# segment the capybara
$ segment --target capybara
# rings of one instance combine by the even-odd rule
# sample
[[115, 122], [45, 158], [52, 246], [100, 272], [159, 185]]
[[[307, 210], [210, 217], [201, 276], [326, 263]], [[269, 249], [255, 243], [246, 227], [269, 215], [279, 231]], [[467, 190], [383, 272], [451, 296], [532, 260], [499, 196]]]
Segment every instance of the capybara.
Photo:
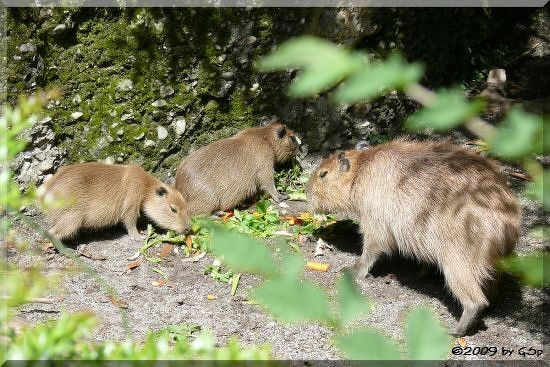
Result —
[[176, 187], [183, 195], [187, 202], [190, 215], [205, 214], [232, 209], [244, 200], [254, 195], [259, 191], [267, 193], [277, 202], [287, 198], [286, 194], [280, 194], [275, 187], [274, 176], [275, 165], [287, 161], [295, 156], [299, 150], [300, 141], [293, 131], [283, 124], [275, 122], [261, 127], [248, 128], [229, 138], [217, 141], [193, 152], [183, 159], [176, 172]]
[[39, 196], [45, 208], [47, 218], [54, 224], [49, 233], [60, 240], [72, 238], [80, 228], [97, 229], [115, 225], [122, 222], [126, 228], [131, 239], [135, 242], [140, 236], [136, 225], [141, 212], [160, 226], [182, 233], [189, 228], [189, 218], [185, 201], [180, 193], [172, 186], [163, 183], [136, 165], [115, 165], [99, 163], [80, 163], [62, 167], [39, 188]]
[[499, 258], [512, 252], [519, 235], [521, 220], [521, 211], [516, 196], [507, 186], [505, 179], [493, 162], [452, 144], [444, 143], [396, 140], [365, 150], [351, 150], [335, 154], [321, 163], [308, 182], [308, 196], [314, 210], [333, 213], [359, 221], [363, 239], [363, 252], [357, 264], [358, 278], [365, 278], [380, 255], [395, 252], [437, 265], [444, 275], [447, 286], [463, 307], [463, 312], [453, 334], [463, 336], [475, 324], [481, 312], [488, 304], [487, 291], [494, 287], [495, 263]]

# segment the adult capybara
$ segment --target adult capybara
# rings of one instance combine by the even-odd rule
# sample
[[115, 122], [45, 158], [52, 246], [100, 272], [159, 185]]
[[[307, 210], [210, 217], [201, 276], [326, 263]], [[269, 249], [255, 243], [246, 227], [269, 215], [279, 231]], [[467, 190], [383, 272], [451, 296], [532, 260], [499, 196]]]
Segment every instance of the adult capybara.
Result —
[[446, 143], [397, 140], [365, 150], [352, 150], [335, 154], [321, 163], [308, 182], [308, 195], [314, 210], [339, 214], [359, 221], [364, 243], [362, 255], [357, 265], [359, 278], [364, 278], [381, 254], [395, 252], [437, 265], [444, 275], [448, 288], [463, 306], [463, 312], [454, 331], [454, 335], [465, 335], [478, 318], [480, 313], [488, 304], [486, 293], [493, 284], [495, 262], [501, 257], [511, 253], [520, 233], [521, 211], [516, 197], [494, 163], [462, 148]]
[[70, 238], [81, 228], [97, 229], [114, 225], [120, 222], [124, 224], [132, 240], [137, 240], [139, 233], [136, 226], [141, 211], [158, 225], [181, 233], [189, 229], [189, 218], [185, 201], [180, 193], [172, 186], [163, 183], [136, 165], [115, 165], [99, 163], [81, 163], [63, 167], [40, 187], [39, 192], [42, 203], [48, 202], [52, 205], [46, 205], [46, 216], [54, 224], [49, 233], [61, 240]]
[[300, 141], [291, 129], [280, 123], [274, 122], [261, 127], [249, 128], [227, 139], [220, 140], [196, 150], [183, 159], [176, 172], [176, 188], [182, 193], [188, 204], [188, 210], [191, 215], [202, 214], [209, 214], [216, 211], [232, 209], [247, 198], [253, 196], [259, 191], [267, 193], [277, 202], [287, 198], [286, 194], [280, 194], [275, 187], [274, 176], [274, 168], [276, 164], [282, 163], [294, 157], [298, 152], [300, 145]]

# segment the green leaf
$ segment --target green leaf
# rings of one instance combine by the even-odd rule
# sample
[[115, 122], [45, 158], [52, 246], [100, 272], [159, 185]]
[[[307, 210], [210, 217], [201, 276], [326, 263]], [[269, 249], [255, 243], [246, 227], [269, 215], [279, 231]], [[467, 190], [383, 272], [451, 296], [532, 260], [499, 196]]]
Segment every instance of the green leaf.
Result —
[[499, 156], [508, 159], [516, 159], [524, 157], [534, 153], [539, 154], [543, 154], [543, 119], [538, 116], [526, 113], [518, 107], [509, 110], [504, 120], [498, 125], [496, 135], [489, 142], [494, 153]]
[[384, 62], [368, 67], [363, 71], [350, 77], [336, 92], [334, 96], [335, 101], [339, 103], [351, 103], [369, 99], [380, 96], [385, 92], [392, 89], [404, 89], [409, 85], [418, 81], [423, 75], [423, 67], [419, 64], [414, 64], [408, 65], [399, 55], [394, 55]]
[[284, 271], [284, 273], [287, 277], [296, 279], [296, 278], [300, 277], [304, 267], [304, 261], [303, 257], [296, 254], [296, 253], [291, 252], [289, 248], [283, 255], [283, 264], [282, 268]]
[[468, 102], [465, 98], [460, 90], [451, 90], [447, 91], [439, 91], [434, 102], [429, 106], [425, 107], [411, 116], [406, 123], [407, 129], [420, 130], [431, 128], [435, 130], [447, 130], [455, 127], [478, 114], [482, 110], [484, 105], [482, 101], [477, 100], [473, 102]]
[[232, 279], [231, 294], [233, 297], [236, 293], [237, 287], [238, 287], [241, 275], [240, 273], [236, 274], [235, 274]]
[[301, 67], [305, 69], [289, 87], [289, 95], [296, 97], [306, 97], [325, 90], [333, 86], [343, 78], [359, 69], [365, 65], [365, 61], [362, 56], [343, 49], [328, 41], [309, 36], [303, 36], [287, 42], [283, 44], [271, 54], [261, 60], [258, 64], [259, 71], [266, 71], [283, 70], [294, 67]]
[[402, 359], [395, 341], [383, 335], [375, 329], [362, 329], [349, 334], [337, 337], [335, 341], [340, 350], [344, 353], [345, 357], [351, 360], [397, 360]]
[[212, 230], [212, 242], [210, 246], [212, 250], [216, 255], [224, 257], [224, 262], [233, 270], [271, 275], [275, 274], [277, 270], [274, 261], [270, 252], [264, 244], [257, 241], [251, 237], [234, 231], [228, 230], [214, 223], [205, 224]]
[[358, 293], [350, 273], [345, 273], [340, 278], [337, 285], [338, 289], [340, 315], [343, 325], [344, 325], [369, 312], [370, 310], [370, 305], [368, 301]]
[[408, 350], [408, 358], [415, 360], [439, 360], [444, 358], [449, 353], [451, 342], [448, 332], [441, 324], [432, 310], [421, 307], [410, 312], [407, 318], [406, 325], [406, 342]]
[[515, 274], [519, 276], [524, 283], [532, 286], [541, 288], [550, 284], [550, 273], [544, 271], [544, 267], [550, 266], [550, 256], [548, 253], [532, 252], [525, 255], [520, 255], [508, 257], [501, 260], [500, 264], [503, 270]]
[[290, 322], [308, 320], [315, 320], [329, 322], [332, 320], [328, 305], [326, 293], [309, 281], [304, 280], [302, 281], [284, 276], [286, 277], [279, 277], [263, 283], [253, 291], [253, 297], [262, 303], [270, 313], [284, 321]]
[[534, 177], [534, 182], [530, 183], [526, 189], [526, 193], [533, 198], [543, 205], [544, 209], [550, 210], [550, 169], [545, 169], [542, 173]]

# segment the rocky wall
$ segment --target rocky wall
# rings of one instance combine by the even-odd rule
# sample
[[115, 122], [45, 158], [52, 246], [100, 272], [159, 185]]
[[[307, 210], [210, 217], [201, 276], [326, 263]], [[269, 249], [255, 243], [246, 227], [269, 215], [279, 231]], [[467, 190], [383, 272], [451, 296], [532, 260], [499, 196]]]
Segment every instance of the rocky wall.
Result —
[[[300, 133], [311, 150], [322, 149], [327, 150], [350, 146], [357, 140], [366, 138], [375, 142], [400, 134], [403, 121], [415, 106], [395, 93], [370, 103], [348, 106], [333, 106], [324, 95], [310, 100], [289, 100], [284, 91], [297, 72], [259, 74], [255, 71], [253, 63], [283, 41], [304, 34], [317, 35], [351, 47], [368, 49], [375, 58], [397, 50], [413, 55], [415, 59], [432, 60], [438, 51], [437, 44], [448, 44], [448, 40], [439, 33], [436, 44], [427, 44], [426, 38], [414, 36], [423, 32], [435, 16], [409, 14], [406, 10], [362, 8], [358, 9], [196, 8], [10, 8], [7, 13], [7, 99], [13, 104], [19, 94], [27, 94], [37, 89], [58, 88], [63, 95], [48, 105], [45, 118], [26, 135], [29, 142], [28, 149], [13, 162], [21, 186], [40, 182], [64, 163], [103, 160], [118, 163], [138, 163], [164, 180], [172, 175], [180, 159], [190, 151], [218, 139], [230, 136], [243, 128], [256, 125], [261, 116], [278, 117]], [[453, 53], [463, 54], [463, 49], [447, 49], [428, 70], [428, 81], [437, 80], [438, 72], [454, 62]], [[472, 19], [487, 17], [480, 9]], [[456, 19], [456, 13], [446, 12], [445, 17]], [[443, 27], [446, 20], [438, 18], [438, 24]], [[465, 37], [476, 32], [464, 30]], [[424, 48], [414, 45], [420, 40]]]

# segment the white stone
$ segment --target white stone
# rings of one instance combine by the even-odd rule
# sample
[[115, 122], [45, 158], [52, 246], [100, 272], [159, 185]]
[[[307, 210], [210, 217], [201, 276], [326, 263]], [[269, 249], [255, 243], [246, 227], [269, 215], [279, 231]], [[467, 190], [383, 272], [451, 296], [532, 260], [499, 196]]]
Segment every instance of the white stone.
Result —
[[117, 85], [117, 89], [121, 91], [128, 91], [132, 89], [133, 89], [133, 82], [129, 79], [122, 79]]
[[83, 113], [78, 111], [77, 112], [73, 112], [71, 115], [71, 117], [73, 120], [77, 120], [83, 116]]
[[170, 96], [174, 94], [174, 90], [172, 87], [168, 86], [161, 86], [160, 89], [160, 96], [163, 98], [167, 96]]
[[259, 83], [254, 83], [250, 89], [252, 91], [254, 91], [258, 89], [259, 87]]
[[155, 100], [152, 104], [152, 106], [157, 107], [163, 107], [167, 105], [167, 103], [166, 101], [162, 99], [157, 99], [159, 100]]
[[121, 116], [121, 120], [124, 121], [128, 120], [133, 118], [133, 114], [131, 113], [126, 113]]
[[179, 118], [174, 122], [175, 128], [175, 132], [177, 136], [180, 136], [184, 134], [186, 130], [186, 122], [185, 118]]
[[60, 33], [66, 29], [67, 28], [65, 24], [59, 24], [53, 29], [53, 33], [57, 33], [56, 34]]
[[152, 147], [156, 146], [156, 143], [152, 140], [150, 140], [146, 139], [144, 143], [144, 147]]
[[163, 140], [168, 136], [168, 132], [167, 129], [162, 126], [158, 126], [157, 129], [157, 135], [159, 140]]

